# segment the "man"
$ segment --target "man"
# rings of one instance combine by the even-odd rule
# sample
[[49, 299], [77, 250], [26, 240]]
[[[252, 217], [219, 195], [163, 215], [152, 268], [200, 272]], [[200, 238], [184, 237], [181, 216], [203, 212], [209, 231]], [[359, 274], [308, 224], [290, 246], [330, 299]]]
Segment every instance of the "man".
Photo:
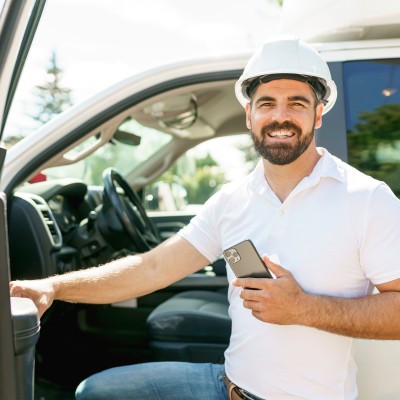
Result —
[[[400, 242], [400, 203], [387, 186], [361, 173], [329, 154], [327, 150], [316, 147], [315, 132], [322, 124], [322, 115], [332, 107], [336, 99], [336, 88], [326, 63], [314, 49], [296, 38], [277, 38], [269, 41], [251, 58], [242, 76], [236, 84], [236, 95], [246, 110], [246, 122], [262, 160], [246, 179], [226, 186], [208, 201], [191, 223], [175, 236], [148, 253], [128, 257], [100, 267], [36, 281], [12, 282], [11, 294], [33, 298], [41, 314], [57, 299], [71, 302], [109, 303], [143, 295], [166, 286], [203, 267], [221, 255], [223, 250], [245, 239], [251, 239], [263, 257], [266, 264], [277, 279], [248, 278], [236, 280], [228, 267], [230, 314], [232, 318], [232, 332], [230, 344], [225, 354], [225, 365], [178, 363], [152, 363], [111, 369], [87, 378], [77, 389], [77, 399], [222, 399], [233, 398], [288, 400], [293, 399], [357, 399], [356, 368], [352, 353], [352, 338], [400, 339], [400, 264], [397, 247]], [[381, 293], [371, 296], [374, 285]]]

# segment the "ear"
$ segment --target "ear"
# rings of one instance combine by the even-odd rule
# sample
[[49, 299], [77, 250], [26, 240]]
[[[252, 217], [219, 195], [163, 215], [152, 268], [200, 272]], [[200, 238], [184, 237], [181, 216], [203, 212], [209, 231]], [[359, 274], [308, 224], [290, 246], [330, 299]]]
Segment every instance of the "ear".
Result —
[[323, 105], [321, 102], [317, 105], [316, 110], [315, 125], [315, 129], [319, 129], [322, 125], [322, 119]]
[[247, 103], [245, 108], [246, 114], [246, 125], [249, 130], [251, 130], [251, 120], [250, 116], [251, 112], [251, 107], [250, 103]]

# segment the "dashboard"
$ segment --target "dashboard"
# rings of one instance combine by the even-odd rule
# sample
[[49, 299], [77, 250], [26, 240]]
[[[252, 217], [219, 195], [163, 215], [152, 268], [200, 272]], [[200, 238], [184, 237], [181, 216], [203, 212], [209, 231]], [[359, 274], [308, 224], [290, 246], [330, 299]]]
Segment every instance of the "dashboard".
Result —
[[105, 235], [96, 220], [102, 208], [102, 187], [88, 187], [84, 182], [77, 180], [66, 179], [42, 182], [22, 187], [12, 195], [8, 203], [8, 231], [10, 247], [10, 253], [11, 275], [12, 279], [35, 279], [83, 268], [101, 263], [109, 260], [116, 252], [121, 250], [112, 246], [107, 239], [107, 231]]

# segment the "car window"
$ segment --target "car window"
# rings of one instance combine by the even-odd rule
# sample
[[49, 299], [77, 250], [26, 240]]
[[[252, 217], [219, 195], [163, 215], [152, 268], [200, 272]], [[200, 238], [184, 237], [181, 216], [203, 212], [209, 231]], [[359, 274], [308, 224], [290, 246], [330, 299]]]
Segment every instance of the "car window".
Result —
[[185, 212], [195, 213], [198, 209], [204, 203], [224, 184], [247, 175], [257, 162], [258, 156], [253, 148], [250, 135], [244, 134], [235, 136], [212, 139], [197, 146], [187, 152], [182, 156], [160, 177], [145, 188], [146, 209], [150, 211], [167, 212]]
[[374, 177], [385, 182], [390, 186], [397, 196], [400, 196], [400, 59], [394, 60], [357, 61], [344, 63], [344, 87], [349, 161], [353, 166]]

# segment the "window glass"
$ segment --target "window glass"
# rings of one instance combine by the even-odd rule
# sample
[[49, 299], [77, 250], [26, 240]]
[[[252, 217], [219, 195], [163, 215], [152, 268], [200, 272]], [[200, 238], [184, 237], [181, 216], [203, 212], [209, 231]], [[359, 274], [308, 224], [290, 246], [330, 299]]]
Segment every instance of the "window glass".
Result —
[[346, 112], [346, 122], [348, 138], [349, 163], [366, 173], [380, 180], [386, 181], [395, 193], [400, 197], [400, 60], [376, 60], [374, 61], [364, 61], [348, 62], [344, 64], [344, 81]]
[[146, 187], [145, 196], [147, 209], [153, 211], [169, 212], [174, 211], [191, 212], [195, 213], [201, 205], [225, 183], [238, 179], [249, 173], [259, 159], [252, 145], [250, 134], [243, 134], [236, 136], [212, 139], [195, 147], [184, 154], [158, 179]]

